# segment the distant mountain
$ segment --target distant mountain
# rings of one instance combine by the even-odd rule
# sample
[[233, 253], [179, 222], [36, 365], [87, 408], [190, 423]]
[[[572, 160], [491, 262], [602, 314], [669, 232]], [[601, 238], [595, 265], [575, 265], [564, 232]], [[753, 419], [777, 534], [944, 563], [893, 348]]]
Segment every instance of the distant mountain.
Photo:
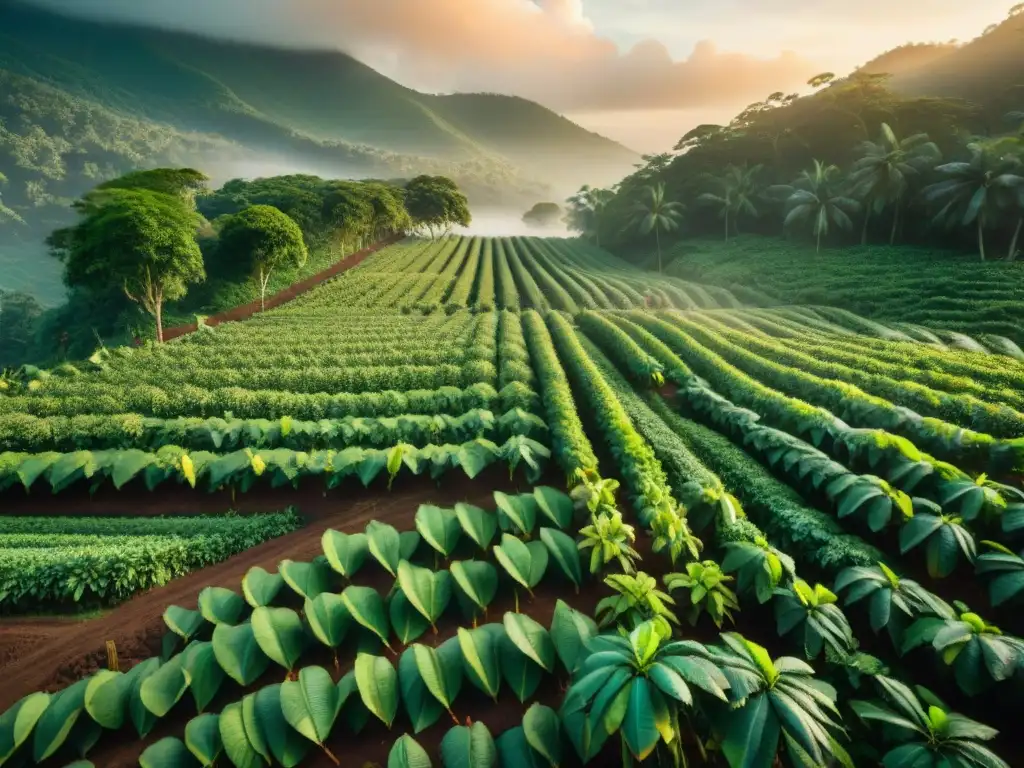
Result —
[[991, 28], [984, 34], [966, 44], [961, 45], [903, 72], [895, 72], [891, 85], [896, 91], [908, 94], [960, 98], [978, 104], [995, 116], [1014, 110], [1024, 110], [1024, 14], [1018, 14]]
[[931, 65], [958, 49], [958, 45], [954, 43], [911, 43], [897, 47], [878, 56], [857, 69], [857, 72], [868, 74], [879, 74], [886, 73], [898, 78], [909, 76], [923, 68]]

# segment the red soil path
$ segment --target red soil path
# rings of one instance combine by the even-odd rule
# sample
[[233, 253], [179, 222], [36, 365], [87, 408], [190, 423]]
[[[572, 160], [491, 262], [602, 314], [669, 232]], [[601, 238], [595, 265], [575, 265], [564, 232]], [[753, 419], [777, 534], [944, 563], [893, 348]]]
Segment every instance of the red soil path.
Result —
[[[404, 238], [400, 233], [385, 239], [367, 248], [350, 255], [324, 270], [296, 283], [266, 299], [265, 308], [271, 309], [287, 302], [316, 286], [356, 266], [373, 253]], [[221, 323], [245, 320], [260, 312], [261, 306], [259, 299], [208, 317], [204, 321], [207, 326], [215, 326]], [[164, 329], [164, 342], [197, 331], [199, 326], [195, 323]]]

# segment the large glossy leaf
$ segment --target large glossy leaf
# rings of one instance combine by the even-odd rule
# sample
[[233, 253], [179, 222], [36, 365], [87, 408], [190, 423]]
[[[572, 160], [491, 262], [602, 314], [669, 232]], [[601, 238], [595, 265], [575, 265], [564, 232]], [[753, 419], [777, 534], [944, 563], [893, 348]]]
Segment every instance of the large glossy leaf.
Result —
[[323, 592], [312, 600], [307, 599], [304, 604], [303, 612], [313, 634], [319, 642], [328, 647], [335, 649], [341, 645], [352, 622], [352, 618], [341, 596], [330, 592]]
[[503, 619], [505, 633], [521, 652], [549, 672], [554, 670], [556, 653], [553, 643], [547, 629], [530, 617], [520, 613], [506, 612]]
[[191, 681], [190, 675], [184, 668], [182, 662], [182, 655], [177, 655], [163, 665], [143, 681], [140, 690], [140, 694], [143, 705], [158, 718], [164, 717], [185, 693]]
[[399, 564], [397, 570], [398, 584], [408, 600], [431, 625], [436, 630], [436, 622], [448, 605], [451, 595], [451, 575], [446, 571], [434, 572], [427, 568], [417, 567], [402, 559]]
[[428, 689], [417, 667], [414, 647], [409, 647], [401, 655], [398, 666], [400, 698], [407, 715], [413, 727], [414, 733], [418, 733], [436, 723], [445, 710], [441, 704]]
[[260, 648], [271, 660], [291, 672], [305, 648], [306, 635], [301, 619], [295, 611], [285, 608], [260, 607], [253, 610], [251, 621], [254, 637]]
[[330, 733], [344, 700], [343, 684], [347, 686], [351, 678], [345, 678], [336, 686], [329, 672], [321, 667], [314, 666], [302, 668], [296, 681], [285, 681], [281, 686], [280, 697], [282, 713], [289, 725], [312, 742], [323, 746]]
[[560, 765], [562, 758], [562, 739], [559, 719], [557, 713], [551, 708], [535, 703], [527, 711], [524, 716], [522, 726], [526, 739], [532, 749], [539, 753], [553, 766]]
[[463, 444], [459, 447], [455, 458], [458, 464], [471, 480], [496, 460], [499, 452], [498, 446], [486, 439], [480, 438]]
[[494, 496], [498, 509], [502, 529], [515, 531], [522, 535], [528, 536], [532, 533], [536, 523], [538, 504], [535, 498], [530, 494], [509, 495], [502, 492], [495, 492]]
[[575, 585], [577, 594], [583, 580], [583, 573], [580, 558], [580, 552], [573, 538], [561, 531], [545, 527], [540, 530], [540, 539], [548, 550], [551, 559], [555, 561], [564, 575]]
[[242, 702], [234, 702], [227, 705], [221, 713], [218, 720], [218, 725], [224, 753], [236, 768], [262, 768], [268, 764], [254, 747], [247, 732], [243, 714], [243, 707]]
[[560, 529], [567, 529], [573, 524], [574, 508], [572, 499], [566, 494], [554, 488], [546, 486], [536, 486], [533, 493], [541, 513]]
[[398, 705], [398, 677], [397, 672], [389, 660], [383, 657], [360, 653], [356, 659], [354, 669], [356, 681], [361, 698], [367, 709], [390, 728], [396, 714]]
[[485, 561], [470, 560], [468, 561], [453, 561], [450, 566], [450, 573], [459, 590], [470, 602], [481, 610], [485, 611], [495, 597], [498, 586], [498, 574], [494, 565]]
[[445, 509], [431, 505], [422, 505], [418, 508], [415, 518], [416, 529], [424, 540], [436, 551], [446, 558], [450, 556], [460, 540], [462, 531], [455, 509]]
[[161, 658], [151, 658], [137, 664], [126, 673], [129, 687], [128, 702], [128, 711], [131, 721], [140, 737], [145, 737], [155, 725], [157, 718], [142, 702], [141, 693], [141, 686], [147, 678], [158, 670], [161, 664]]
[[319, 556], [310, 562], [300, 562], [289, 560], [282, 561], [279, 566], [280, 574], [291, 589], [303, 598], [311, 599], [324, 592], [332, 590], [332, 571], [325, 557]]
[[516, 726], [500, 735], [496, 741], [500, 766], [514, 766], [518, 768], [547, 768], [550, 764], [540, 756], [529, 744], [522, 726]]
[[510, 576], [532, 594], [532, 589], [541, 579], [546, 569], [548, 560], [548, 551], [541, 541], [525, 543], [508, 534], [504, 534], [500, 545], [494, 547], [493, 552], [497, 561]]
[[399, 533], [393, 526], [373, 519], [366, 527], [366, 533], [368, 540], [368, 549], [370, 553], [392, 576], [396, 576], [398, 564], [401, 558], [400, 541]]
[[414, 644], [411, 649], [417, 670], [428, 690], [443, 707], [450, 712], [455, 699], [461, 689], [463, 678], [463, 660], [460, 640], [456, 637], [446, 641], [436, 649], [422, 644]]
[[470, 726], [455, 726], [448, 731], [443, 738], [440, 745], [441, 758], [445, 768], [494, 768], [497, 764], [497, 750], [493, 738], [485, 725], [480, 722], [475, 722]]
[[767, 694], [761, 694], [746, 700], [743, 707], [726, 718], [723, 725], [724, 735], [722, 742], [722, 751], [731, 766], [771, 766], [778, 749], [781, 730], [779, 721], [770, 705]]
[[296, 730], [290, 727], [283, 713], [281, 697], [281, 685], [275, 684], [260, 689], [255, 695], [253, 707], [256, 726], [260, 731], [274, 761], [285, 768], [292, 768], [302, 762], [309, 750], [310, 742], [302, 737]]
[[247, 622], [234, 627], [227, 625], [219, 625], [215, 628], [212, 639], [212, 646], [217, 661], [226, 674], [242, 686], [249, 686], [267, 669], [270, 659], [261, 648], [255, 637], [254, 629], [251, 623]]
[[41, 762], [58, 750], [65, 741], [84, 709], [84, 698], [89, 679], [83, 679], [53, 695], [49, 701], [49, 705], [38, 719], [34, 732], [33, 743], [33, 757], [36, 762]]
[[474, 629], [458, 628], [457, 636], [462, 653], [464, 669], [467, 676], [477, 688], [496, 700], [500, 685], [500, 644], [504, 631], [500, 625], [485, 625]]
[[497, 518], [494, 513], [475, 506], [459, 502], [455, 507], [456, 516], [463, 530], [477, 545], [480, 549], [485, 551], [489, 548], [497, 530]]
[[645, 760], [657, 745], [660, 734], [655, 722], [649, 681], [639, 676], [634, 678], [629, 688], [627, 711], [622, 724], [622, 732], [631, 753], [639, 760]]
[[163, 616], [166, 626], [173, 632], [187, 642], [206, 625], [206, 621], [200, 612], [182, 608], [172, 604], [165, 611]]
[[559, 599], [556, 603], [551, 626], [550, 635], [558, 655], [569, 674], [574, 672], [588, 641], [598, 633], [596, 623], [587, 615], [570, 607], [567, 603]]
[[233, 625], [238, 623], [245, 609], [245, 600], [235, 592], [224, 588], [211, 586], [203, 589], [199, 594], [198, 600], [199, 610], [205, 620], [215, 625], [223, 623]]
[[225, 677], [225, 672], [218, 662], [211, 641], [190, 643], [181, 654], [181, 663], [190, 680], [190, 689], [198, 712], [203, 712], [213, 699], [222, 684]]
[[139, 757], [139, 768], [191, 768], [201, 766], [200, 762], [194, 757], [183, 742], [176, 737], [170, 736], [162, 739], [147, 747]]
[[189, 721], [186, 725], [184, 735], [184, 742], [189, 750], [204, 768], [212, 766], [223, 750], [223, 743], [221, 738], [218, 714], [201, 714]]
[[346, 534], [328, 528], [322, 536], [322, 549], [332, 569], [347, 579], [351, 579], [363, 565], [369, 551], [367, 535], [363, 533]]
[[[91, 718], [105, 729], [118, 731], [125, 719], [130, 691], [130, 679], [122, 673], [109, 670], [100, 670], [91, 677], [87, 686], [84, 699], [84, 707]], [[0, 747], [0, 761], [4, 756]]]
[[388, 613], [392, 628], [402, 644], [407, 645], [420, 637], [431, 627], [430, 623], [409, 600], [402, 588], [395, 588], [392, 592], [388, 601]]
[[407, 734], [403, 734], [393, 745], [388, 757], [387, 768], [433, 768], [428, 754], [422, 746]]
[[28, 739], [40, 718], [50, 704], [51, 694], [36, 692], [22, 698], [0, 716], [0, 764], [8, 758]]
[[341, 596], [345, 606], [352, 618], [359, 624], [373, 633], [389, 648], [388, 636], [390, 631], [383, 598], [377, 591], [369, 587], [349, 586], [343, 591]]
[[524, 702], [534, 695], [541, 682], [545, 672], [539, 665], [522, 653], [512, 640], [505, 634], [501, 639], [499, 652], [501, 672], [502, 677], [520, 702]]
[[249, 605], [253, 607], [266, 606], [271, 604], [284, 585], [284, 578], [278, 573], [270, 573], [258, 565], [249, 570], [243, 578], [242, 584], [243, 594]]

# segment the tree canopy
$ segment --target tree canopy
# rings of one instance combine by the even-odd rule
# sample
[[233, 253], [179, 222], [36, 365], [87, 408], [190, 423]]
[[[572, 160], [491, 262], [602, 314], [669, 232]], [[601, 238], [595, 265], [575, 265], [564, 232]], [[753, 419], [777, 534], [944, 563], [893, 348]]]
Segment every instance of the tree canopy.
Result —
[[467, 198], [459, 189], [455, 182], [446, 177], [422, 175], [410, 180], [405, 188], [405, 205], [414, 225], [426, 229], [432, 237], [455, 226], [470, 226], [471, 217]]
[[218, 249], [224, 261], [241, 266], [256, 279], [260, 290], [261, 309], [265, 309], [265, 297], [268, 281], [274, 270], [285, 267], [299, 267], [307, 260], [308, 252], [300, 229], [293, 219], [272, 206], [256, 205], [228, 217], [220, 227]]
[[163, 340], [162, 311], [164, 303], [185, 297], [189, 285], [206, 279], [203, 258], [195, 236], [201, 218], [182, 198], [144, 189], [110, 189], [103, 196], [102, 202], [90, 207], [77, 225], [54, 233], [48, 241], [56, 254], [64, 262], [64, 279], [67, 285], [101, 292], [115, 286], [155, 318], [157, 341]]
[[558, 204], [551, 202], [538, 202], [522, 216], [523, 222], [530, 226], [539, 227], [550, 227], [559, 223], [563, 215], [563, 210]]

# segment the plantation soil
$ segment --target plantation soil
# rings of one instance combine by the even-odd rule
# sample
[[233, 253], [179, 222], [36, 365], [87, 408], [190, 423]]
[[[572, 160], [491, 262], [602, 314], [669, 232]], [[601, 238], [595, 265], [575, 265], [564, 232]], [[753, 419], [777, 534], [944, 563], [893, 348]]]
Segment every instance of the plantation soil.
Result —
[[18, 505], [3, 504], [7, 514], [59, 515], [71, 512], [86, 515], [148, 515], [212, 513], [232, 508], [244, 513], [276, 511], [293, 504], [308, 523], [304, 528], [259, 545], [218, 564], [197, 571], [134, 597], [106, 614], [82, 620], [0, 617], [0, 658], [3, 680], [0, 684], [0, 713], [32, 691], [56, 691], [106, 665], [106, 640], [115, 641], [122, 668], [128, 668], [137, 661], [159, 654], [164, 627], [162, 616], [168, 604], [194, 608], [199, 591], [206, 586], [222, 586], [237, 590], [247, 570], [257, 565], [274, 571], [282, 559], [308, 560], [322, 553], [321, 536], [328, 527], [347, 532], [360, 531], [372, 519], [388, 522], [400, 530], [410, 530], [417, 507], [425, 502], [448, 506], [463, 501], [486, 507], [493, 507], [493, 491], [530, 490], [525, 481], [510, 481], [507, 470], [490, 469], [472, 481], [450, 472], [439, 484], [425, 478], [403, 478], [390, 493], [383, 482], [367, 489], [336, 489], [327, 492], [313, 483], [307, 488], [255, 489], [232, 500], [229, 493], [206, 494], [182, 487], [154, 492], [100, 491], [95, 497], [39, 496]]

